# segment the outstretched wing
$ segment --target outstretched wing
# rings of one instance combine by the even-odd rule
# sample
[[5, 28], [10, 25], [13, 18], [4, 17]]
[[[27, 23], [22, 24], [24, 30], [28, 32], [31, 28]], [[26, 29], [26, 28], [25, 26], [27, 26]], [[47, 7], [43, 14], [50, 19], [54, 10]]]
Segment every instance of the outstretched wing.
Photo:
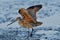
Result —
[[36, 23], [36, 12], [43, 7], [41, 6], [43, 5], [34, 5], [36, 6], [32, 6], [26, 9], [23, 8], [19, 9], [18, 13], [23, 17], [22, 19], [27, 22], [31, 22]]
[[26, 22], [30, 22], [28, 23], [32, 22], [36, 23], [36, 22], [33, 18], [29, 13], [28, 10], [24, 9], [26, 8], [20, 8], [22, 9], [18, 9], [20, 10], [18, 11], [21, 16], [22, 16], [22, 20]]
[[35, 21], [36, 19], [36, 12], [40, 10], [42, 7], [42, 5], [34, 5], [36, 6], [31, 6], [28, 8], [27, 9], [29, 13], [29, 16], [30, 14]]

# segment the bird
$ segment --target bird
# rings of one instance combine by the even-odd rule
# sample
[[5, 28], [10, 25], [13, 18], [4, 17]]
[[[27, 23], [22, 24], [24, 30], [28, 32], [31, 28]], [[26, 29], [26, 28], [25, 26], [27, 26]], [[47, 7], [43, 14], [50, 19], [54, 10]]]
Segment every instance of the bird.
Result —
[[[32, 28], [32, 30], [30, 34], [28, 35], [31, 37], [32, 37], [33, 27], [36, 27], [43, 24], [43, 22], [38, 22], [36, 18], [36, 14], [42, 7], [41, 3], [40, 5], [36, 5], [28, 7], [27, 9], [23, 8], [19, 9], [18, 12], [20, 16], [21, 14], [22, 18], [21, 17], [17, 17], [16, 20], [17, 22], [18, 20], [18, 24], [23, 27], [28, 29], [28, 34], [29, 32], [29, 28]], [[9, 25], [15, 22], [16, 21], [13, 22], [9, 24], [7, 25]]]

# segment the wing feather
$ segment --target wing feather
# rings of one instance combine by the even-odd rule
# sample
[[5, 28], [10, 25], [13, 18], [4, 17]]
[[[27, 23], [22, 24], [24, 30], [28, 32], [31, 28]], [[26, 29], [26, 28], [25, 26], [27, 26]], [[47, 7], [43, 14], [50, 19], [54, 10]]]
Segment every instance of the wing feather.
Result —
[[[32, 22], [36, 23], [36, 12], [40, 10], [39, 9], [43, 8], [42, 7], [42, 5], [34, 5], [36, 6], [32, 6], [26, 9], [22, 8], [18, 10], [20, 11], [18, 11], [21, 16], [22, 16], [24, 21], [28, 22]], [[36, 8], [36, 9], [35, 10], [35, 8]]]
[[[36, 19], [36, 12], [40, 10], [42, 7], [42, 5], [34, 5], [36, 6], [31, 6], [27, 8], [27, 9], [29, 13], [29, 16], [30, 14], [35, 21]], [[35, 10], [35, 8], [36, 8], [36, 9]]]

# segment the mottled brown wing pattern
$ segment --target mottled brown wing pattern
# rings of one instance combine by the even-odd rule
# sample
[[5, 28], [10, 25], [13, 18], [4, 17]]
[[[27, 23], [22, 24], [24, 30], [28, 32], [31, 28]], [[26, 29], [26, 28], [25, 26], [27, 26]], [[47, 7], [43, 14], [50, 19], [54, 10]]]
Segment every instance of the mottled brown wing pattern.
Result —
[[22, 8], [21, 8], [19, 12], [19, 13], [23, 18], [24, 21], [31, 23], [32, 22], [36, 23], [36, 22], [26, 9]]
[[36, 25], [40, 24], [42, 22], [37, 22], [36, 17], [36, 12], [40, 10], [42, 7], [42, 5], [34, 5], [36, 6], [32, 6], [26, 9], [24, 8], [19, 9], [19, 11], [18, 11], [21, 16], [24, 17], [21, 19], [29, 23], [34, 23]]

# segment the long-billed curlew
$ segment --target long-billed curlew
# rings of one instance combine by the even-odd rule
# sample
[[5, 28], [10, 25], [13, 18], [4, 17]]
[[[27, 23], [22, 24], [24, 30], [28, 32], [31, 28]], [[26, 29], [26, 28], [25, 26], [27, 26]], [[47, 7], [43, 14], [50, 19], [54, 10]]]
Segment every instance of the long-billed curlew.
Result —
[[[40, 10], [42, 7], [42, 5], [34, 5], [36, 6], [32, 6], [26, 9], [24, 8], [19, 9], [18, 13], [22, 16], [22, 18], [18, 17], [17, 17], [16, 21], [17, 20], [19, 25], [23, 27], [28, 29], [29, 31], [29, 27], [30, 29], [31, 27], [33, 32], [33, 27], [34, 27], [38, 26], [42, 24], [42, 22], [37, 22], [36, 17], [36, 12]], [[32, 35], [32, 31], [30, 35], [31, 37]], [[9, 25], [12, 24], [11, 22]], [[15, 22], [15, 21], [14, 20], [14, 22]]]

